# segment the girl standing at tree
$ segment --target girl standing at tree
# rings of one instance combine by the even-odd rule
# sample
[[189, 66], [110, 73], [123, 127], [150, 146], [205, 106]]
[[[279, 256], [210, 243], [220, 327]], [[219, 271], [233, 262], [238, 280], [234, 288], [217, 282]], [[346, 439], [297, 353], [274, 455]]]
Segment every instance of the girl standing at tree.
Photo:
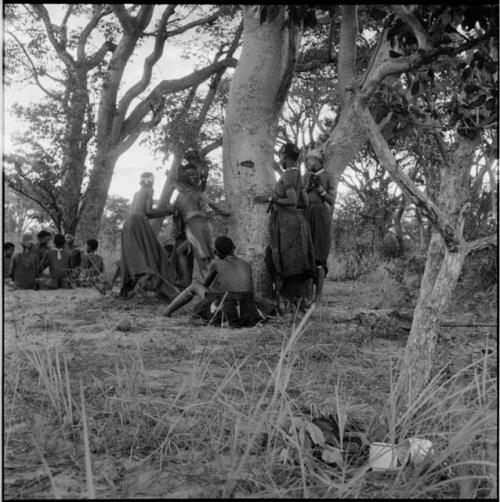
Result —
[[328, 271], [327, 263], [331, 242], [331, 220], [332, 218], [330, 208], [334, 201], [335, 192], [333, 178], [323, 169], [323, 159], [320, 150], [312, 150], [306, 154], [305, 160], [307, 171], [304, 182], [305, 183], [308, 200], [308, 207], [305, 208], [304, 213], [305, 218], [309, 225], [314, 246], [316, 271], [315, 280], [316, 289], [314, 302], [318, 304], [321, 302], [323, 286], [325, 277]]
[[270, 220], [270, 241], [267, 257], [268, 266], [274, 283], [279, 309], [284, 310], [284, 297], [301, 303], [305, 295], [305, 284], [308, 279], [314, 276], [315, 261], [314, 250], [309, 226], [297, 206], [307, 206], [307, 197], [303, 188], [301, 177], [297, 164], [300, 149], [292, 143], [287, 143], [279, 151], [280, 162], [284, 171], [275, 187], [274, 194], [270, 200], [271, 213]]
[[143, 288], [153, 290], [171, 300], [177, 295], [178, 291], [168, 280], [168, 256], [158, 240], [149, 222], [150, 218], [164, 217], [173, 213], [173, 209], [170, 207], [163, 211], [153, 209], [153, 192], [154, 174], [146, 172], [141, 175], [140, 190], [134, 194], [130, 210], [130, 214], [124, 223], [121, 235], [121, 248], [120, 271], [122, 283], [121, 296], [125, 297], [132, 289], [139, 280]]

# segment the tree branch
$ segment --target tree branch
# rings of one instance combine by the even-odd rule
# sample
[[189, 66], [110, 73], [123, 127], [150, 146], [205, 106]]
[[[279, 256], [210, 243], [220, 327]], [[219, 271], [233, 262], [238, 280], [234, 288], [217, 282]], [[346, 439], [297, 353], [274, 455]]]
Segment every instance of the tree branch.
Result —
[[396, 5], [391, 6], [393, 10], [399, 18], [409, 26], [417, 39], [418, 47], [426, 51], [430, 49], [431, 45], [428, 38], [427, 34], [422, 25], [416, 16], [408, 9], [406, 5]]
[[200, 150], [200, 154], [203, 159], [206, 155], [207, 155], [212, 151], [222, 146], [222, 136], [221, 136], [211, 143], [207, 145], [203, 148]]
[[346, 89], [353, 86], [355, 73], [356, 49], [356, 41], [358, 25], [357, 24], [357, 5], [341, 5], [342, 19], [340, 34], [338, 69], [338, 91], [340, 98], [341, 108], [345, 108], [347, 102], [350, 97]]
[[54, 28], [47, 10], [42, 4], [31, 4], [31, 6], [38, 14], [41, 18], [45, 26], [48, 37], [50, 42], [56, 51], [58, 56], [69, 69], [74, 69], [75, 62], [71, 55], [64, 49], [61, 43], [57, 39], [55, 35]]
[[34, 78], [36, 83], [41, 90], [48, 96], [58, 101], [62, 101], [61, 97], [45, 88], [42, 84], [40, 80], [38, 71], [35, 66], [29, 54], [22, 43], [20, 41], [13, 33], [9, 31], [5, 31], [5, 33], [11, 36], [16, 42], [20, 47], [28, 61], [32, 71], [32, 75]]
[[172, 37], [183, 33], [194, 27], [209, 23], [215, 20], [221, 15], [222, 9], [219, 9], [214, 13], [204, 18], [199, 19], [173, 30], [167, 32], [167, 37]]
[[142, 102], [138, 104], [123, 123], [120, 137], [125, 137], [130, 133], [151, 110], [151, 104], [155, 103], [165, 94], [178, 92], [185, 89], [198, 85], [205, 80], [212, 74], [230, 66], [235, 66], [236, 62], [235, 58], [227, 58], [200, 70], [197, 70], [190, 74], [179, 79], [169, 80], [165, 80], [157, 84], [155, 88], [150, 93]]
[[110, 4], [111, 8], [115, 14], [125, 32], [129, 33], [133, 31], [134, 27], [134, 20], [132, 16], [130, 16], [125, 8], [124, 4]]
[[147, 57], [144, 62], [143, 73], [140, 80], [127, 91], [121, 100], [117, 108], [117, 112], [115, 122], [118, 126], [122, 124], [131, 102], [141, 93], [145, 90], [151, 81], [152, 71], [153, 67], [162, 56], [165, 42], [167, 37], [166, 27], [168, 20], [175, 10], [176, 5], [168, 5], [164, 11], [160, 20], [153, 50]]
[[107, 15], [111, 13], [110, 9], [102, 4], [95, 4], [94, 7], [94, 12], [92, 17], [87, 25], [83, 29], [78, 39], [77, 50], [77, 60], [82, 63], [85, 59], [85, 47], [87, 40], [91, 33], [97, 26], [100, 20]]
[[391, 177], [398, 185], [408, 199], [421, 209], [443, 238], [448, 249], [453, 252], [458, 249], [459, 240], [453, 227], [448, 221], [447, 217], [425, 193], [419, 190], [408, 175], [398, 169], [397, 162], [375, 121], [369, 110], [360, 104], [359, 97], [356, 97], [355, 108], [360, 119], [360, 123], [364, 127], [381, 165], [387, 170]]
[[493, 246], [498, 247], [498, 236], [495, 234], [493, 234], [488, 236], [477, 239], [473, 241], [467, 242], [463, 245], [466, 255], [470, 253], [484, 248], [489, 246]]
[[[381, 34], [380, 44], [370, 64], [369, 69], [365, 75], [364, 81], [361, 87], [361, 99], [366, 99], [374, 92], [378, 85], [385, 77], [395, 74], [400, 74], [413, 68], [432, 62], [442, 55], [452, 56], [469, 49], [486, 40], [492, 36], [492, 33], [487, 33], [474, 39], [472, 39], [456, 47], [440, 47], [431, 49], [427, 51], [416, 52], [408, 56], [404, 56], [397, 58], [391, 58], [388, 53], [390, 46], [386, 38], [387, 29], [384, 29]], [[376, 64], [375, 59], [379, 59]]]

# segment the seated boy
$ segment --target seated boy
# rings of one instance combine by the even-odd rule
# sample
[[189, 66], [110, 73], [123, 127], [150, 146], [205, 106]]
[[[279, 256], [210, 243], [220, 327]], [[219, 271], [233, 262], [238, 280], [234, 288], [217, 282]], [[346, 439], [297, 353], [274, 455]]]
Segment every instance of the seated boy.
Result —
[[[50, 248], [50, 243], [52, 236], [50, 232], [45, 230], [41, 230], [37, 235], [38, 242], [32, 246], [31, 252], [37, 254], [40, 264], [42, 263], [44, 255]], [[42, 276], [48, 278], [48, 274], [41, 274]], [[41, 273], [44, 271], [42, 270], [39, 272]]]
[[22, 289], [38, 289], [38, 284], [37, 279], [39, 272], [39, 261], [38, 254], [32, 252], [34, 244], [32, 235], [27, 234], [23, 235], [21, 244], [22, 248], [22, 252], [15, 254], [11, 260], [10, 264], [9, 275], [14, 281], [15, 287]]
[[43, 287], [49, 289], [67, 288], [71, 287], [70, 282], [68, 278], [70, 270], [70, 254], [65, 248], [65, 237], [61, 234], [55, 234], [53, 241], [55, 248], [49, 249], [45, 252], [44, 256], [40, 265], [40, 272], [48, 266], [49, 268], [49, 279], [40, 284]]
[[9, 279], [9, 274], [11, 259], [14, 253], [15, 247], [14, 243], [9, 242], [5, 242], [3, 245], [3, 279]]
[[176, 310], [191, 301], [195, 294], [201, 298], [201, 302], [195, 306], [194, 313], [208, 322], [214, 318], [216, 324], [226, 319], [231, 327], [253, 326], [264, 319], [264, 315], [259, 312], [255, 303], [252, 270], [249, 263], [234, 256], [234, 245], [231, 239], [221, 235], [215, 242], [215, 251], [216, 257], [210, 264], [203, 284], [193, 280], [191, 285], [177, 296], [169, 305], [164, 315], [168, 317]]
[[79, 267], [81, 263], [81, 253], [79, 248], [75, 244], [75, 237], [70, 234], [65, 234], [65, 242], [66, 240], [65, 248], [70, 254], [70, 268], [75, 269]]
[[103, 258], [95, 252], [98, 250], [98, 241], [95, 239], [90, 239], [86, 241], [86, 253], [82, 255], [81, 262], [82, 277], [83, 281], [87, 281], [88, 285], [93, 285], [96, 280], [104, 273], [104, 265]]

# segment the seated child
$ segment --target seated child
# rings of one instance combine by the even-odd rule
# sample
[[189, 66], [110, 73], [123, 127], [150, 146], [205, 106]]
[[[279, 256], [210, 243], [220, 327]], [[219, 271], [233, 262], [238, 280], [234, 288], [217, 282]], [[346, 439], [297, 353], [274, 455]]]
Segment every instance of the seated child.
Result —
[[98, 241], [95, 239], [90, 239], [86, 241], [86, 253], [82, 255], [81, 261], [82, 281], [88, 285], [93, 285], [97, 278], [101, 276], [104, 272], [104, 263], [102, 257], [96, 253], [98, 246]]
[[67, 288], [71, 287], [68, 277], [70, 272], [70, 254], [65, 248], [65, 240], [64, 236], [60, 234], [55, 234], [53, 241], [55, 248], [49, 249], [45, 252], [44, 256], [40, 265], [40, 272], [48, 266], [49, 268], [49, 279], [42, 282], [41, 286], [48, 289]]
[[202, 300], [195, 306], [194, 314], [207, 321], [214, 320], [217, 324], [226, 319], [231, 327], [253, 326], [264, 319], [264, 315], [259, 311], [255, 303], [253, 282], [251, 265], [247, 262], [238, 258], [234, 254], [234, 245], [231, 239], [221, 235], [215, 242], [215, 251], [216, 257], [210, 264], [203, 284], [193, 280], [191, 285], [177, 296], [169, 305], [164, 315], [168, 317], [176, 310], [190, 301], [196, 293]]
[[10, 267], [11, 259], [14, 253], [15, 247], [14, 243], [9, 242], [5, 242], [3, 245], [3, 278], [4, 280], [9, 278], [9, 271]]
[[9, 275], [14, 281], [15, 288], [26, 289], [38, 289], [37, 279], [39, 272], [39, 261], [38, 254], [31, 252], [34, 245], [33, 238], [30, 234], [23, 235], [21, 244], [22, 248], [22, 252], [15, 254], [11, 260], [10, 264]]
[[65, 242], [66, 240], [65, 248], [70, 254], [70, 268], [75, 269], [79, 267], [81, 262], [81, 253], [79, 248], [75, 244], [75, 237], [70, 234], [65, 234]]
[[[41, 264], [45, 253], [50, 249], [50, 242], [52, 238], [52, 234], [46, 230], [41, 230], [37, 235], [38, 242], [32, 246], [32, 252], [37, 254], [40, 264]], [[40, 275], [47, 278], [50, 276], [42, 271], [41, 269]]]

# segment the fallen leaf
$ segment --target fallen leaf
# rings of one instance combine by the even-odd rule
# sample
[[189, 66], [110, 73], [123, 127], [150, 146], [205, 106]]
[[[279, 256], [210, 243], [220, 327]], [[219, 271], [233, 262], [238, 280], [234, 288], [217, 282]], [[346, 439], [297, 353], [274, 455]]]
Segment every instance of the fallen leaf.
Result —
[[291, 461], [289, 449], [290, 448], [284, 447], [281, 451], [279, 455], [279, 458], [282, 463], [285, 464], [290, 461]]
[[321, 459], [326, 463], [332, 465], [343, 466], [342, 450], [328, 445], [325, 445], [322, 451], [321, 455]]

